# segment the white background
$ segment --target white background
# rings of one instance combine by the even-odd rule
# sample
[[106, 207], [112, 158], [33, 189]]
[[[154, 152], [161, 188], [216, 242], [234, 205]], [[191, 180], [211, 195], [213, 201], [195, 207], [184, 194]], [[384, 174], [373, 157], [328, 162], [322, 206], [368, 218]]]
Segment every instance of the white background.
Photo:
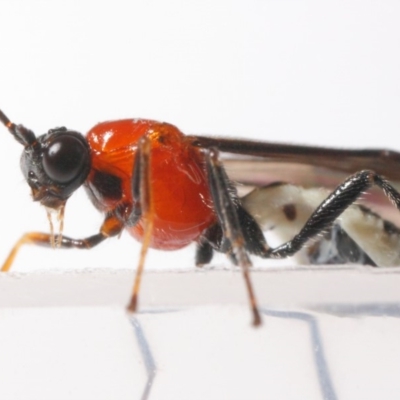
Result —
[[[15, 123], [22, 123], [40, 134], [61, 124], [84, 133], [99, 121], [131, 117], [151, 118], [171, 122], [187, 133], [199, 133], [342, 147], [382, 147], [400, 150], [400, 3], [396, 1], [200, 1], [43, 1], [1, 0], [0, 107]], [[19, 170], [20, 147], [5, 130], [1, 129], [0, 161], [1, 165], [1, 202], [0, 259], [4, 259], [11, 246], [24, 231], [48, 229], [45, 212], [30, 201], [28, 189]], [[55, 267], [135, 267], [139, 247], [126, 233], [119, 244], [113, 240], [90, 252], [23, 249], [14, 267], [19, 271]], [[96, 232], [102, 220], [82, 193], [77, 193], [67, 205], [65, 234], [81, 238]], [[162, 254], [152, 251], [147, 264], [151, 268], [192, 264], [192, 252]]]

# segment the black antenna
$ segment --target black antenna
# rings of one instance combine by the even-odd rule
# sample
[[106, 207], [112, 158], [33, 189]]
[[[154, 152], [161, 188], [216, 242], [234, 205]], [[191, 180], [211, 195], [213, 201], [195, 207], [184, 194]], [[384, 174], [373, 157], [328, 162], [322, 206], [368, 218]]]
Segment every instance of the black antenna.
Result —
[[10, 132], [19, 143], [25, 146], [33, 144], [36, 140], [35, 134], [30, 130], [26, 128], [22, 125], [16, 125], [10, 121], [8, 117], [0, 110], [0, 121], [7, 127]]

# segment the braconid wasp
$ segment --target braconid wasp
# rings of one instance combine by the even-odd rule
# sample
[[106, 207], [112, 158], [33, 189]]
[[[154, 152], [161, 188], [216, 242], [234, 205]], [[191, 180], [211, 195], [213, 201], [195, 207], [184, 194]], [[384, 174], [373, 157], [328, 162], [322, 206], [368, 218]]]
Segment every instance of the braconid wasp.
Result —
[[[85, 136], [64, 127], [52, 129], [37, 138], [31, 130], [11, 122], [1, 110], [0, 119], [17, 141], [24, 146], [21, 161], [22, 172], [31, 189], [33, 200], [41, 203], [47, 210], [50, 223], [50, 233], [31, 232], [24, 234], [11, 251], [2, 268], [3, 273], [9, 270], [20, 247], [27, 243], [52, 247], [87, 249], [121, 233], [124, 228], [143, 244], [128, 309], [135, 312], [146, 254], [149, 247], [167, 250], [179, 249], [193, 242], [197, 242], [196, 265], [204, 265], [211, 261], [214, 251], [225, 253], [233, 263], [242, 269], [253, 315], [253, 325], [259, 325], [261, 320], [249, 273], [251, 255], [277, 259], [295, 255], [304, 249], [307, 262], [318, 264], [356, 262], [378, 266], [399, 264], [400, 229], [367, 208], [354, 204], [363, 193], [377, 186], [400, 210], [400, 193], [382, 175], [395, 181], [399, 179], [398, 169], [400, 153], [377, 150], [345, 150], [185, 135], [172, 125], [144, 119], [129, 119], [105, 122], [96, 125]], [[83, 184], [94, 206], [106, 216], [98, 233], [83, 239], [75, 239], [62, 235], [64, 208], [69, 197]], [[308, 166], [307, 186], [312, 186], [325, 179], [323, 172], [331, 171], [331, 181], [339, 185], [332, 191], [303, 188], [296, 181], [303, 166]], [[268, 246], [263, 231], [271, 229], [283, 232], [284, 243], [275, 247]], [[286, 171], [282, 177], [268, 175], [267, 170], [278, 163], [280, 171]], [[252, 189], [243, 196], [238, 194], [236, 183], [248, 184]], [[54, 234], [52, 219], [54, 212], [60, 222], [59, 232]], [[366, 238], [371, 232], [382, 240], [372, 239], [373, 245]], [[234, 156], [223, 161], [223, 154]], [[243, 175], [246, 165], [250, 169]]]

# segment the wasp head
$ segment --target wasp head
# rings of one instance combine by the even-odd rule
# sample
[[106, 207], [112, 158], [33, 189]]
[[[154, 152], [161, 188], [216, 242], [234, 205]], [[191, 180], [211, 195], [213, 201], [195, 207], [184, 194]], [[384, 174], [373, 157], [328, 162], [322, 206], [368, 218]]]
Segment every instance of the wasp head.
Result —
[[21, 125], [17, 125], [11, 122], [5, 114], [0, 110], [0, 120], [19, 143], [24, 146], [20, 164], [25, 178], [32, 191], [33, 200], [39, 202], [46, 207], [51, 231], [51, 242], [54, 247], [54, 240], [52, 214], [56, 213], [60, 224], [58, 240], [61, 239], [65, 203], [75, 190], [82, 185], [89, 173], [90, 167], [90, 149], [85, 139], [80, 133], [62, 128], [51, 129], [45, 134], [38, 137], [30, 130]]
[[90, 170], [90, 156], [89, 147], [85, 139], [80, 133], [62, 128], [50, 129], [46, 134], [40, 136], [33, 141], [25, 146], [21, 158], [21, 168], [25, 178], [31, 189], [34, 201], [38, 201], [43, 205], [51, 209], [57, 209], [65, 204], [66, 201], [77, 188], [80, 187], [85, 180]]
[[6, 126], [17, 141], [24, 145], [21, 161], [21, 168], [25, 178], [32, 191], [33, 200], [38, 201], [49, 209], [57, 210], [64, 206], [66, 201], [77, 188], [85, 181], [90, 169], [90, 149], [85, 139], [80, 133], [62, 128], [52, 129], [37, 138], [33, 132], [21, 125], [14, 125], [0, 109], [0, 121]]

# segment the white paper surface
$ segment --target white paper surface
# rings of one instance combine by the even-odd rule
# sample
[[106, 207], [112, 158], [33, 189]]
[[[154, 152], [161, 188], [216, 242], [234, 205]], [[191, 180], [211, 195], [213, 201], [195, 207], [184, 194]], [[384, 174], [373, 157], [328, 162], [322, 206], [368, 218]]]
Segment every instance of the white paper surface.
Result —
[[257, 329], [252, 327], [241, 273], [226, 270], [145, 273], [140, 300], [140, 312], [128, 318], [124, 309], [131, 287], [133, 273], [128, 271], [93, 271], [66, 273], [3, 274], [0, 281], [0, 398], [9, 399], [164, 399], [260, 399], [265, 398], [306, 399], [374, 399], [378, 398], [395, 399], [400, 388], [398, 373], [400, 366], [400, 314], [399, 269], [382, 270], [348, 267], [326, 267], [307, 269], [289, 269], [281, 268], [255, 271], [252, 275], [263, 318], [263, 325]]

